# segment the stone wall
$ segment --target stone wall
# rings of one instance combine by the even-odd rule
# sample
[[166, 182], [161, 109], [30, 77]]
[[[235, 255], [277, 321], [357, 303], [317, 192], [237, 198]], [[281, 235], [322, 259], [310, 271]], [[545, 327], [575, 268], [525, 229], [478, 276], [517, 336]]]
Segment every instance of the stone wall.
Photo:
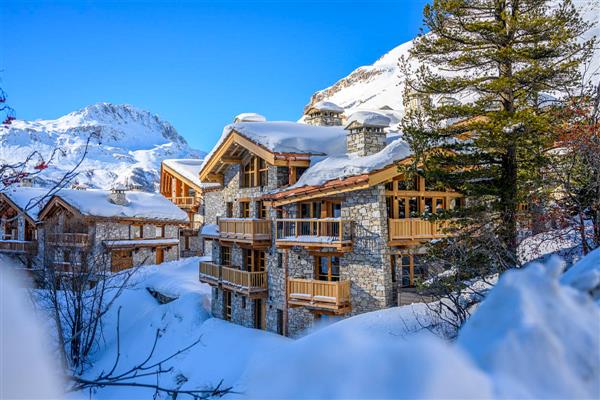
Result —
[[384, 132], [377, 132], [367, 131], [367, 128], [359, 128], [357, 129], [353, 129], [348, 132], [346, 140], [347, 140], [347, 151], [350, 153], [356, 153], [362, 156], [373, 154], [382, 150], [386, 145], [386, 136]]

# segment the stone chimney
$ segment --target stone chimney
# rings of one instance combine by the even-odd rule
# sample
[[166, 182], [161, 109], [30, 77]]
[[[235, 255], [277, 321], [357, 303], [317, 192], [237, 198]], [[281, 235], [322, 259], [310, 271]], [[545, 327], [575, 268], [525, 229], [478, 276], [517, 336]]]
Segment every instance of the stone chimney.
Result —
[[381, 151], [386, 145], [386, 133], [384, 129], [389, 126], [391, 119], [380, 113], [364, 111], [357, 111], [348, 118], [345, 128], [348, 132], [346, 138], [348, 153], [356, 153], [361, 156], [367, 156]]
[[331, 102], [321, 101], [313, 105], [308, 107], [305, 112], [305, 123], [310, 125], [327, 126], [342, 126], [342, 116], [344, 109]]
[[125, 187], [121, 186], [116, 186], [111, 189], [111, 192], [109, 196], [111, 202], [117, 205], [126, 206], [128, 203], [126, 196], [126, 191]]

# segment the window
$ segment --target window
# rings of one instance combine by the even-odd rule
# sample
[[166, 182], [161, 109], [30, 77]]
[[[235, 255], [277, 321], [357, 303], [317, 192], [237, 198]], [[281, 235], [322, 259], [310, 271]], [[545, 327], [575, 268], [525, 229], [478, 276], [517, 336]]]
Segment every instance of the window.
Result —
[[316, 276], [318, 280], [327, 281], [339, 281], [340, 275], [340, 258], [337, 256], [315, 256], [316, 268]]
[[268, 219], [268, 209], [264, 201], [258, 201], [254, 204], [256, 204], [256, 216], [261, 219]]
[[231, 248], [226, 246], [221, 246], [220, 257], [221, 255], [221, 265], [227, 266], [231, 265]]
[[392, 269], [393, 267], [392, 275], [393, 281], [397, 281], [399, 277], [400, 286], [405, 288], [414, 287], [425, 279], [427, 275], [427, 266], [423, 263], [418, 255], [401, 254], [392, 256]]
[[139, 239], [143, 238], [143, 226], [141, 225], [130, 225], [129, 235], [129, 239]]
[[165, 227], [164, 225], [162, 226], [155, 226], [155, 237], [157, 238], [161, 238], [165, 237]]
[[283, 254], [279, 252], [277, 254], [277, 266], [278, 268], [282, 268], [283, 266]]
[[243, 248], [242, 250], [243, 256], [243, 270], [253, 272], [262, 272], [266, 270], [266, 253], [263, 251]]
[[230, 321], [232, 317], [232, 292], [225, 290], [223, 291], [224, 303], [224, 319], [228, 321]]
[[266, 161], [256, 156], [252, 156], [247, 163], [243, 164], [242, 168], [241, 187], [244, 188], [262, 186], [268, 186], [268, 169], [269, 165]]
[[300, 203], [298, 212], [300, 218], [321, 218], [321, 202], [308, 202], [306, 203]]
[[225, 214], [226, 218], [232, 218], [233, 216], [233, 202], [227, 202], [226, 205], [226, 209]]
[[303, 174], [308, 168], [306, 167], [296, 167], [296, 180], [300, 179], [300, 178]]
[[279, 309], [277, 309], [277, 333], [281, 335], [284, 335], [283, 310]]
[[242, 218], [250, 218], [250, 202], [246, 201], [240, 201], [239, 204], [239, 217]]
[[241, 305], [242, 309], [245, 309], [246, 307], [246, 298], [245, 296], [241, 296]]
[[133, 258], [131, 250], [113, 250], [111, 254], [111, 272], [117, 272], [133, 267]]

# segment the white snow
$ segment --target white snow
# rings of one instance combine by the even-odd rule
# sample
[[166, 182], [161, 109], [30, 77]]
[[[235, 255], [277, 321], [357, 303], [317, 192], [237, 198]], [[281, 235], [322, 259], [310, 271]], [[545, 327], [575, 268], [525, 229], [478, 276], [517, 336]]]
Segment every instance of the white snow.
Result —
[[368, 111], [357, 111], [349, 116], [346, 122], [346, 128], [350, 127], [354, 123], [364, 126], [369, 127], [380, 127], [385, 128], [390, 125], [391, 119], [384, 115], [376, 112]]
[[113, 247], [127, 245], [170, 245], [179, 244], [179, 239], [175, 238], [176, 239], [151, 239], [129, 240], [111, 240], [103, 241], [104, 244], [109, 247]]
[[198, 187], [200, 188], [204, 188], [217, 187], [221, 185], [212, 183], [204, 183], [199, 180], [199, 175], [204, 159], [167, 159], [163, 160], [163, 164], [167, 166], [175, 171]]
[[203, 236], [207, 236], [214, 237], [219, 236], [219, 226], [216, 224], [204, 224], [201, 229], [200, 235]]
[[312, 165], [290, 189], [306, 186], [321, 185], [329, 181], [336, 179], [343, 179], [348, 177], [366, 174], [379, 170], [408, 157], [412, 154], [408, 143], [400, 139], [396, 139], [379, 152], [368, 156], [360, 156], [356, 154], [346, 154], [328, 157]]
[[243, 122], [266, 122], [267, 120], [265, 116], [255, 113], [241, 113], [234, 118], [234, 123]]
[[571, 286], [582, 291], [592, 292], [596, 300], [600, 300], [600, 247], [589, 254], [564, 273], [561, 279], [561, 283]]
[[88, 190], [62, 189], [56, 195], [84, 215], [96, 217], [127, 218], [138, 218], [152, 220], [171, 221], [179, 223], [184, 223], [188, 222], [187, 214], [163, 196], [159, 194], [136, 191], [132, 191], [126, 192], [126, 197], [129, 203], [125, 205], [118, 205], [111, 202], [110, 197], [110, 191], [92, 189]]
[[39, 151], [47, 161], [54, 149], [59, 149], [56, 157], [46, 170], [34, 178], [41, 185], [47, 186], [59, 180], [81, 160], [87, 139], [93, 134], [97, 136], [90, 141], [88, 152], [83, 162], [78, 168], [76, 182], [95, 188], [110, 189], [115, 183], [139, 185], [149, 191], [157, 189], [159, 178], [161, 160], [169, 158], [190, 158], [201, 157], [203, 153], [192, 149], [170, 124], [157, 116], [129, 105], [118, 105], [107, 103], [98, 103], [53, 120], [41, 120], [29, 121], [15, 120], [8, 126], [0, 125], [0, 159], [11, 163], [23, 161], [34, 151]]
[[320, 111], [327, 111], [337, 113], [343, 113], [344, 109], [336, 104], [332, 102], [328, 101], [320, 101], [311, 106], [310, 109], [314, 109]]
[[5, 195], [17, 206], [36, 222], [39, 215], [38, 214], [49, 199], [47, 197], [49, 192], [48, 189], [32, 187], [11, 186], [0, 192]]

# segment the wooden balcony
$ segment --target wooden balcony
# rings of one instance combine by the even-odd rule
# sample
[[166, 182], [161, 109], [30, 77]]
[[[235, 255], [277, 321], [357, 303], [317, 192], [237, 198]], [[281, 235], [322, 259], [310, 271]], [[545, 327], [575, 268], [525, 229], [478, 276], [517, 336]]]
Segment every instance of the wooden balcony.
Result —
[[306, 307], [312, 311], [336, 314], [344, 314], [351, 311], [350, 292], [350, 281], [340, 281], [334, 282], [309, 279], [304, 279], [290, 278], [288, 281], [288, 305], [291, 307]]
[[200, 203], [200, 199], [194, 196], [185, 196], [181, 197], [169, 197], [169, 200], [179, 207], [183, 209], [193, 209], [198, 207]]
[[0, 240], [0, 252], [6, 253], [29, 254], [37, 254], [37, 241], [30, 241], [8, 240]]
[[389, 245], [395, 245], [406, 244], [423, 241], [448, 237], [449, 233], [445, 231], [449, 226], [449, 221], [430, 221], [418, 218], [407, 218], [405, 219], [389, 219]]
[[223, 241], [230, 241], [255, 244], [259, 242], [266, 244], [271, 240], [271, 221], [269, 220], [254, 219], [248, 218], [219, 218], [218, 222], [219, 230], [219, 239]]
[[334, 248], [340, 251], [350, 251], [352, 248], [352, 243], [353, 221], [336, 218], [327, 218], [323, 219], [276, 219], [276, 243], [277, 247], [284, 248], [298, 246], [310, 249]]
[[48, 233], [47, 236], [47, 240], [46, 240], [49, 245], [60, 246], [88, 246], [90, 239], [90, 235], [86, 233]]
[[199, 278], [201, 282], [206, 283], [213, 286], [232, 290], [252, 298], [259, 297], [267, 296], [267, 271], [255, 272], [243, 271], [230, 266], [224, 266], [208, 262], [201, 262], [199, 269]]

